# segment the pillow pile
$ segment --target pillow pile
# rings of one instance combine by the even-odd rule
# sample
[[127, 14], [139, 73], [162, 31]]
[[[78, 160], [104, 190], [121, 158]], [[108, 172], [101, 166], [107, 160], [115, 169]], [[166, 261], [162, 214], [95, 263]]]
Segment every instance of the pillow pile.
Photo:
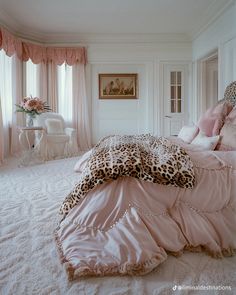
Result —
[[233, 108], [233, 105], [228, 101], [224, 101], [219, 103], [215, 106], [208, 109], [200, 118], [196, 126], [183, 126], [178, 135], [179, 138], [188, 143], [201, 147], [202, 150], [236, 150], [236, 107]]
[[224, 123], [226, 116], [229, 114], [233, 107], [231, 103], [227, 101], [225, 101], [220, 103], [215, 106], [208, 109], [200, 118], [197, 125], [202, 133], [209, 137], [219, 135], [222, 127]]

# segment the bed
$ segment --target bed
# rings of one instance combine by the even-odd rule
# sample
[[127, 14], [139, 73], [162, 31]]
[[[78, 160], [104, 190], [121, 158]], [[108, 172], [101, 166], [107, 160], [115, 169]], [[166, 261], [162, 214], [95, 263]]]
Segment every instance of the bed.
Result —
[[[63, 218], [55, 232], [56, 242], [61, 261], [66, 270], [69, 280], [90, 276], [133, 275], [144, 275], [154, 270], [166, 260], [169, 253], [179, 257], [183, 251], [204, 252], [216, 258], [221, 258], [225, 256], [233, 256], [236, 252], [236, 164], [235, 151], [219, 152], [208, 151], [209, 147], [204, 142], [210, 143], [210, 149], [214, 150], [220, 139], [223, 147], [223, 139], [230, 137], [228, 129], [235, 131], [235, 126], [231, 121], [230, 113], [235, 114], [234, 104], [227, 98], [208, 110], [200, 119], [197, 127], [198, 131], [191, 140], [193, 144], [186, 144], [181, 139], [156, 137], [150, 135], [128, 136], [109, 136], [103, 139], [77, 163], [76, 171], [80, 173], [77, 184], [64, 201], [60, 209]], [[234, 92], [235, 82], [226, 89], [227, 96]], [[227, 131], [223, 137], [219, 135], [227, 124]], [[234, 146], [235, 134], [231, 140]]]
[[[78, 180], [78, 174], [73, 171], [74, 166], [78, 162], [78, 158], [73, 158], [53, 161], [40, 165], [18, 168], [15, 160], [2, 167], [0, 171], [0, 259], [0, 294], [8, 295], [17, 294], [43, 295], [50, 294], [56, 295], [73, 294], [123, 295], [132, 294], [136, 295], [151, 294], [174, 294], [172, 289], [176, 284], [182, 287], [199, 285], [210, 286], [231, 286], [232, 290], [224, 294], [235, 294], [236, 278], [236, 256], [219, 259], [215, 259], [203, 253], [196, 253], [186, 252], [178, 258], [171, 255], [152, 272], [144, 276], [122, 276], [81, 278], [72, 282], [68, 281], [66, 273], [60, 263], [55, 245], [53, 234], [59, 220], [58, 210], [65, 197]], [[195, 294], [202, 294], [202, 291], [195, 291]], [[223, 294], [220, 290], [213, 294]]]
[[[85, 154], [76, 165], [76, 170], [82, 175], [79, 182], [60, 208], [65, 215], [55, 234], [59, 253], [70, 280], [87, 276], [124, 275], [142, 275], [151, 272], [167, 259], [168, 253], [178, 256], [185, 250], [201, 252], [206, 252], [214, 257], [232, 256], [235, 252], [236, 246], [236, 159], [235, 152], [219, 152], [203, 151], [194, 145], [187, 145], [180, 141], [173, 138], [168, 140], [145, 135], [138, 144], [138, 152], [145, 150], [144, 158], [138, 154], [138, 159], [144, 166], [150, 164], [147, 168], [149, 172], [151, 166], [146, 150], [155, 145], [155, 156], [160, 149], [162, 158], [157, 161], [154, 166], [156, 168], [157, 163], [163, 161], [163, 165], [167, 171], [177, 166], [176, 171], [180, 171], [181, 164], [187, 167], [183, 172], [187, 179], [186, 186], [182, 174], [178, 179], [178, 183], [165, 183], [148, 178], [140, 179], [131, 169], [132, 177], [128, 173], [114, 175], [102, 176], [100, 166], [101, 162], [112, 171], [116, 171], [117, 165], [109, 165], [121, 159], [126, 163], [132, 162], [134, 152], [137, 142], [137, 137], [131, 136], [118, 137], [112, 136], [104, 139], [91, 151]], [[88, 183], [97, 176], [93, 174], [89, 175], [86, 171], [87, 167], [94, 167], [95, 173], [99, 174], [98, 182], [89, 187]], [[185, 159], [175, 162], [173, 155], [179, 160], [181, 155], [178, 149], [187, 151]], [[192, 169], [195, 174], [195, 184], [192, 183]], [[169, 159], [169, 146], [174, 153]], [[144, 175], [142, 168], [138, 168], [139, 172]], [[143, 141], [147, 142], [147, 146], [143, 147]], [[193, 169], [188, 162], [190, 157]], [[98, 154], [100, 158], [93, 160]], [[173, 171], [174, 179], [177, 175]], [[168, 166], [170, 158], [172, 163]], [[161, 168], [159, 173], [163, 175]], [[80, 192], [85, 190], [84, 195]], [[127, 158], [129, 152], [131, 156]]]

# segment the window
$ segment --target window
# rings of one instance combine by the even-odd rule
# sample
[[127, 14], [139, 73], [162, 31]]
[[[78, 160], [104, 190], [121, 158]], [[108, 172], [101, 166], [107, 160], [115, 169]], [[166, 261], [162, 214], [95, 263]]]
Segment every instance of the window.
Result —
[[58, 71], [58, 111], [63, 117], [65, 121], [69, 123], [72, 122], [72, 66], [70, 66], [64, 63], [60, 66], [57, 67]]
[[171, 113], [181, 113], [182, 111], [182, 72], [180, 71], [171, 71], [170, 74], [170, 91], [171, 109]]
[[25, 82], [25, 95], [28, 96], [32, 95], [34, 97], [38, 97], [39, 95], [39, 86], [38, 88], [39, 83], [39, 79], [38, 75], [39, 71], [39, 65], [32, 63], [33, 62], [29, 59], [25, 64]]
[[3, 124], [4, 126], [8, 126], [11, 124], [12, 120], [13, 107], [12, 90], [12, 57], [8, 57], [3, 50], [0, 50], [0, 95], [2, 112], [3, 120]]

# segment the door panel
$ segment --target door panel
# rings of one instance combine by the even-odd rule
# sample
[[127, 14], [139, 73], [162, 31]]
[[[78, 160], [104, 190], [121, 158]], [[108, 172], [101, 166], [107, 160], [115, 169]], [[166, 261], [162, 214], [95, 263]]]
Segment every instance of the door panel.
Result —
[[188, 65], [173, 65], [167, 64], [169, 65], [164, 65], [164, 89], [163, 93], [164, 97], [163, 96], [164, 106], [164, 131], [163, 129], [164, 136], [177, 135], [182, 127], [188, 119], [188, 109], [187, 98], [188, 82], [187, 75], [188, 69]]

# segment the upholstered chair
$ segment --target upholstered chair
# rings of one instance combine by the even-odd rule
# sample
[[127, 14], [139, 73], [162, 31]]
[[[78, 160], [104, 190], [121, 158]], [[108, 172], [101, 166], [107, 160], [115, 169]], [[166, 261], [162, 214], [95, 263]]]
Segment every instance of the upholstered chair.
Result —
[[[76, 133], [75, 129], [71, 128], [66, 128], [65, 123], [63, 118], [60, 114], [51, 112], [46, 112], [39, 115], [34, 119], [34, 126], [39, 126], [43, 127], [45, 131], [43, 138], [40, 142], [38, 146], [40, 155], [46, 160], [50, 160], [55, 159], [68, 157], [77, 155], [78, 149], [76, 137]], [[39, 142], [40, 134], [37, 134], [36, 130], [35, 141], [35, 146]]]

